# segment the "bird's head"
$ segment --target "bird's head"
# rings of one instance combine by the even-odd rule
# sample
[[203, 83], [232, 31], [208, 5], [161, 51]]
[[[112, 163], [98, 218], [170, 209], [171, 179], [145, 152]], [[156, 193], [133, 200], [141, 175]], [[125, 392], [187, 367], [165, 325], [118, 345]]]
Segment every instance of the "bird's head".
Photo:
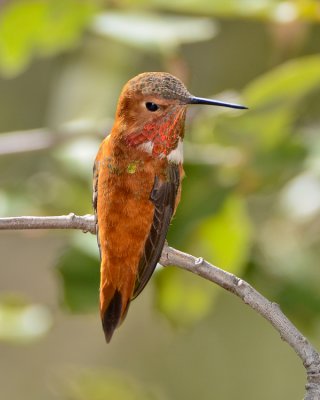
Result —
[[186, 109], [189, 104], [204, 104], [242, 109], [246, 107], [235, 104], [221, 102], [214, 100], [201, 98], [191, 95], [183, 83], [177, 78], [168, 73], [160, 72], [147, 72], [139, 75], [129, 80], [123, 89], [117, 107], [116, 118], [117, 130], [121, 132], [121, 136], [125, 139], [128, 145], [137, 147], [139, 146], [155, 156], [165, 156], [175, 149], [183, 138]]

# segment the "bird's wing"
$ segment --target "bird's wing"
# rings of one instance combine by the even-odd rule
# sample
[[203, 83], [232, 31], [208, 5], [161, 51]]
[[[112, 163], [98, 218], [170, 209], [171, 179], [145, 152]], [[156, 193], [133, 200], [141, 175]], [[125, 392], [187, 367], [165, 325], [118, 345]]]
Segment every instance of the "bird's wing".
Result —
[[109, 136], [107, 136], [101, 144], [94, 163], [93, 170], [93, 194], [92, 203], [96, 220], [96, 234], [99, 251], [100, 257], [101, 260], [101, 247], [99, 237], [99, 230], [97, 214], [98, 198], [98, 187], [99, 173], [101, 160], [103, 155], [103, 151], [102, 150], [104, 145], [108, 142], [109, 138]]
[[150, 198], [154, 205], [154, 213], [149, 235], [148, 235], [138, 268], [138, 272], [132, 299], [136, 298], [141, 292], [149, 280], [160, 258], [171, 219], [174, 213], [176, 206], [177, 197], [179, 197], [180, 179], [180, 168], [178, 165], [169, 163], [168, 166], [167, 177], [167, 181], [161, 181], [158, 176], [156, 176]]

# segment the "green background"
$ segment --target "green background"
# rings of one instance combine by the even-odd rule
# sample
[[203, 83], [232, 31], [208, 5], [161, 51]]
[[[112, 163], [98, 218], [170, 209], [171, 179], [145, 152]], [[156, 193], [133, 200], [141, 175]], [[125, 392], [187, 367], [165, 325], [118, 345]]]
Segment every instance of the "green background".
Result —
[[[91, 213], [91, 185], [93, 161], [101, 141], [111, 127], [118, 96], [124, 83], [136, 74], [146, 71], [167, 71], [182, 79], [194, 95], [238, 102], [249, 107], [246, 112], [198, 106], [189, 107], [185, 143], [185, 172], [182, 199], [168, 236], [170, 245], [209, 261], [245, 279], [272, 301], [278, 302], [284, 311], [315, 346], [320, 347], [320, 234], [320, 10], [318, 1], [233, 0], [117, 1], [34, 0], [30, 1], [1, 1], [0, 6], [0, 196], [0, 216], [83, 214]], [[105, 344], [98, 313], [99, 260], [95, 237], [80, 232], [62, 231], [2, 231], [0, 243], [0, 396], [7, 399], [125, 400], [256, 399], [302, 399], [305, 381], [304, 370], [295, 354], [263, 319], [230, 294], [198, 277], [172, 267], [158, 270], [145, 290], [132, 304], [126, 321], [113, 337], [111, 344]]]

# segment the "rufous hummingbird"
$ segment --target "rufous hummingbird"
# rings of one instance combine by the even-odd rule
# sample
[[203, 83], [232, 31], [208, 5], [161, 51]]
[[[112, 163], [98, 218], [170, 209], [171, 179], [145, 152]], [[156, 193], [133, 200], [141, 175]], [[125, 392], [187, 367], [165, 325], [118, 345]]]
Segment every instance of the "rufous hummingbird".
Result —
[[189, 104], [203, 104], [241, 109], [247, 108], [240, 105], [192, 96], [181, 81], [168, 73], [158, 72], [151, 72], [141, 74], [128, 81], [121, 93], [117, 107], [115, 121], [110, 134], [103, 140], [95, 160], [93, 186], [93, 204], [96, 216], [96, 229], [101, 261], [100, 280], [100, 311], [106, 342], [110, 341], [114, 331], [125, 318], [131, 301], [139, 295], [149, 280], [161, 256], [170, 222], [180, 201], [181, 183], [184, 174], [183, 167], [183, 144], [186, 109]]

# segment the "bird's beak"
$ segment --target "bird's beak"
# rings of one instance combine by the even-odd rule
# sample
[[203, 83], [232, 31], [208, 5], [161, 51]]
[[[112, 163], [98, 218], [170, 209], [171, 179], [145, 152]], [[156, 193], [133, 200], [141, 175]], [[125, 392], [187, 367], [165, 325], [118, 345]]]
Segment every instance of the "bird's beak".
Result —
[[189, 98], [188, 104], [201, 104], [217, 106], [232, 108], [237, 109], [248, 109], [248, 107], [232, 103], [224, 102], [216, 100], [203, 98], [197, 97], [193, 97], [193, 96]]

